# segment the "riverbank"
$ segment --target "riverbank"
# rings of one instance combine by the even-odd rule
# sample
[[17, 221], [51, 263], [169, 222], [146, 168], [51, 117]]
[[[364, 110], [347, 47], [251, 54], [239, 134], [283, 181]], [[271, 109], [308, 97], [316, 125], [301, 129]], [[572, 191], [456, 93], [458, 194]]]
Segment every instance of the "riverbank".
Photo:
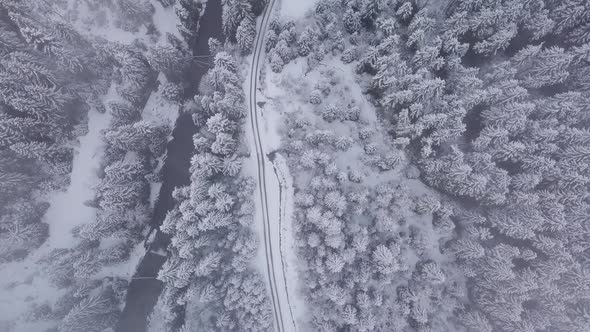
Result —
[[[149, 251], [140, 263], [136, 273], [129, 286], [125, 306], [116, 328], [116, 332], [144, 332], [147, 328], [147, 318], [153, 309], [163, 288], [162, 282], [156, 279], [158, 272], [167, 258], [154, 252], [165, 248], [169, 242], [169, 238], [157, 230], [154, 242]], [[176, 205], [172, 195], [174, 188], [190, 184], [190, 160], [194, 148], [192, 138], [196, 128], [189, 113], [181, 111], [173, 132], [173, 139], [167, 144], [167, 155], [162, 171], [162, 184], [158, 198], [155, 205], [150, 224], [156, 228], [160, 226], [166, 214]], [[221, 25], [221, 1], [209, 1], [204, 14], [201, 19], [199, 33], [195, 43], [191, 45], [193, 55], [200, 58], [209, 56], [208, 42], [209, 38], [221, 38], [222, 34]], [[201, 78], [209, 68], [200, 64], [194, 64], [190, 71], [191, 83], [187, 93], [190, 97], [195, 94]]]

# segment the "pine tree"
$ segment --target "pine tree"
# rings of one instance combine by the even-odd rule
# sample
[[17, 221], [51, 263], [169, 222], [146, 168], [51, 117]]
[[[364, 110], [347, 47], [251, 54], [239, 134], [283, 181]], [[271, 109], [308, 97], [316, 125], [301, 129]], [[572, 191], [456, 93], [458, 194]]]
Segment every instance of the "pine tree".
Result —
[[195, 37], [198, 29], [198, 24], [200, 17], [202, 9], [202, 5], [198, 2], [191, 0], [176, 0], [176, 4], [174, 6], [174, 10], [180, 22], [176, 25], [179, 27], [179, 31], [189, 40]]
[[395, 254], [390, 249], [383, 245], [378, 245], [374, 250], [372, 254], [372, 258], [375, 265], [377, 271], [385, 275], [389, 275], [399, 270], [400, 268], [399, 263]]
[[159, 90], [160, 90], [163, 97], [170, 101], [175, 103], [179, 103], [182, 99], [182, 96], [183, 92], [182, 87], [177, 84], [171, 82], [167, 82], [160, 85]]
[[240, 23], [236, 31], [236, 37], [237, 43], [243, 53], [247, 54], [252, 51], [254, 41], [256, 33], [256, 27], [254, 18], [251, 16], [245, 16]]
[[182, 70], [188, 61], [186, 56], [179, 50], [171, 46], [156, 46], [150, 48], [147, 53], [146, 57], [148, 62], [152, 68], [156, 71], [163, 72], [167, 74], [176, 73]]
[[403, 20], [406, 20], [411, 17], [414, 11], [413, 5], [411, 1], [406, 1], [397, 9], [396, 14], [398, 16]]
[[300, 56], [308, 56], [317, 42], [317, 34], [315, 30], [311, 28], [307, 28], [299, 37], [297, 44], [298, 46], [298, 52]]
[[270, 60], [271, 68], [273, 72], [277, 73], [281, 72], [285, 64], [283, 59], [281, 57], [277, 52], [272, 52], [269, 54]]
[[195, 270], [195, 276], [202, 276], [206, 277], [209, 276], [217, 269], [221, 259], [221, 254], [216, 252], [212, 252], [201, 258], [196, 265]]
[[113, 117], [112, 121], [114, 126], [129, 125], [134, 123], [140, 119], [141, 115], [138, 109], [132, 105], [128, 103], [122, 102], [111, 102], [108, 104], [109, 112]]
[[214, 134], [227, 133], [233, 133], [236, 129], [236, 125], [233, 121], [228, 119], [227, 116], [222, 113], [218, 113], [210, 117], [207, 121], [207, 128], [210, 132]]
[[348, 9], [345, 13], [343, 19], [343, 23], [345, 28], [348, 33], [351, 33], [360, 32], [361, 26], [361, 14], [351, 9]]
[[340, 255], [333, 253], [334, 254], [329, 254], [325, 262], [326, 265], [329, 271], [333, 273], [340, 273], [344, 267], [345, 263], [343, 259]]
[[96, 252], [93, 250], [88, 250], [76, 259], [72, 264], [74, 271], [74, 277], [81, 279], [90, 279], [99, 271], [101, 267], [101, 262], [97, 258]]
[[249, 1], [239, 0], [229, 0], [224, 3], [222, 17], [222, 25], [223, 31], [225, 36], [233, 40], [235, 40], [237, 30], [239, 26], [246, 17], [252, 17], [252, 10], [251, 5]]
[[140, 25], [150, 21], [151, 16], [154, 10], [153, 6], [148, 1], [140, 0], [117, 0], [115, 3], [117, 7], [118, 12], [122, 14], [122, 19], [120, 23], [122, 24], [124, 29], [130, 31], [137, 31]]
[[468, 239], [463, 239], [457, 241], [452, 247], [452, 252], [460, 259], [471, 259], [483, 257], [485, 253], [485, 249], [481, 245], [475, 241]]
[[0, 171], [0, 197], [1, 197], [15, 191], [17, 191], [23, 187], [27, 187], [32, 181], [31, 177], [19, 172], [4, 171]]
[[77, 332], [81, 331], [98, 332], [106, 328], [113, 326], [118, 318], [119, 314], [119, 310], [114, 300], [111, 295], [99, 293], [98, 294], [86, 297], [69, 312], [59, 324], [58, 329], [61, 332]]
[[125, 151], [142, 151], [149, 150], [155, 155], [159, 155], [164, 143], [164, 137], [165, 133], [163, 129], [144, 121], [139, 121], [131, 125], [126, 125], [110, 131], [105, 134], [105, 140], [115, 148]]
[[222, 155], [230, 155], [236, 150], [237, 143], [230, 134], [221, 133], [216, 136], [216, 141], [212, 144], [211, 149], [212, 153]]

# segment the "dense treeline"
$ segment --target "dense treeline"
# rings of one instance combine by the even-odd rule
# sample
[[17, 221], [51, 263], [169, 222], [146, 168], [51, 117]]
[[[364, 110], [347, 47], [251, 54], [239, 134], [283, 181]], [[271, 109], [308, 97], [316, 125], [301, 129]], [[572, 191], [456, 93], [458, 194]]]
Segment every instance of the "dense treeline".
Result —
[[107, 84], [104, 79], [108, 74], [108, 68], [101, 68], [99, 55], [92, 45], [69, 26], [49, 21], [29, 10], [25, 5], [9, 1], [1, 1], [0, 6], [0, 145], [0, 236], [0, 262], [22, 258], [31, 250], [41, 245], [47, 236], [48, 226], [40, 222], [46, 208], [46, 204], [36, 202], [35, 193], [60, 188], [68, 184], [73, 155], [71, 145], [78, 134], [83, 132], [86, 122], [86, 113], [106, 90]]
[[[150, 183], [158, 179], [158, 160], [165, 151], [165, 145], [172, 128], [142, 120], [142, 111], [150, 95], [156, 87], [158, 71], [167, 74], [171, 81], [189, 62], [183, 51], [170, 46], [157, 46], [146, 51], [134, 46], [103, 43], [100, 47], [110, 65], [117, 69], [113, 85], [115, 94], [106, 107], [111, 117], [110, 127], [102, 134], [106, 144], [103, 173], [96, 189], [96, 199], [90, 203], [98, 208], [96, 221], [85, 224], [74, 232], [80, 243], [71, 250], [56, 249], [50, 253], [50, 259], [45, 261], [47, 270], [53, 282], [58, 286], [79, 287], [90, 282], [103, 267], [123, 262], [129, 258], [130, 251], [143, 239], [143, 233], [150, 220], [151, 213], [149, 200]], [[115, 293], [116, 297], [108, 295], [114, 284], [121, 288], [126, 282], [116, 277], [107, 283], [106, 291], [103, 283], [96, 285], [101, 291], [94, 290], [83, 296], [78, 296], [79, 303], [62, 320], [60, 331], [78, 331], [76, 327], [92, 322], [98, 330], [113, 326], [118, 317], [118, 305], [124, 297], [124, 288]], [[102, 318], [102, 311], [96, 313], [90, 304], [104, 307], [112, 318], [106, 321]]]
[[[143, 113], [148, 99], [160, 84], [159, 93], [171, 103], [178, 102], [182, 94], [181, 73], [191, 61], [179, 40], [169, 34], [167, 44], [148, 46], [139, 41], [126, 45], [99, 39], [88, 40], [68, 25], [40, 15], [39, 7], [51, 9], [51, 5], [9, 1], [0, 2], [1, 75], [0, 158], [0, 262], [24, 258], [31, 250], [40, 246], [48, 236], [48, 225], [40, 222], [49, 204], [35, 201], [51, 191], [67, 187], [72, 165], [72, 147], [75, 139], [87, 133], [87, 112], [107, 113], [110, 124], [101, 134], [105, 148], [95, 199], [86, 203], [96, 209], [97, 218], [73, 229], [75, 243], [69, 248], [55, 248], [38, 262], [52, 286], [65, 290], [65, 294], [54, 304], [33, 303], [22, 321], [55, 323], [58, 331], [101, 331], [114, 325], [117, 321], [127, 282], [114, 275], [102, 280], [95, 279], [103, 267], [125, 262], [134, 246], [140, 242], [151, 215], [149, 198], [151, 183], [158, 181], [159, 166], [171, 128], [153, 119], [146, 119]], [[114, 4], [121, 16], [135, 15], [124, 29], [134, 31], [140, 25], [151, 25], [151, 5], [140, 1], [119, 1]], [[161, 72], [165, 79], [157, 79]]]
[[[196, 152], [191, 161], [191, 185], [174, 190], [176, 207], [168, 213], [161, 229], [165, 233], [169, 234], [172, 240], [168, 250], [169, 256], [158, 276], [166, 285], [159, 301], [159, 309], [152, 319], [161, 319], [166, 322], [151, 322], [163, 329], [174, 331], [210, 330], [227, 331], [231, 330], [262, 331], [270, 330], [273, 324], [272, 313], [264, 280], [251, 264], [258, 248], [258, 240], [252, 229], [254, 220], [254, 204], [252, 197], [256, 186], [254, 180], [243, 175], [242, 166], [248, 153], [247, 148], [242, 141], [243, 135], [242, 128], [247, 111], [236, 52], [247, 53], [251, 51], [255, 35], [255, 16], [261, 13], [264, 3], [260, 1], [223, 1], [222, 29], [227, 41], [224, 46], [216, 39], [209, 40], [209, 49], [214, 58], [212, 67], [202, 79], [194, 104], [186, 104], [187, 111], [191, 111], [198, 132], [192, 137]], [[188, 17], [186, 9], [191, 5], [179, 2], [176, 10], [182, 22]], [[185, 32], [185, 39], [190, 42], [196, 36]], [[183, 23], [188, 32], [191, 26]]]
[[[54, 22], [40, 15], [24, 3], [3, 0], [0, 4], [1, 74], [0, 90], [1, 102], [0, 125], [1, 144], [0, 225], [0, 261], [23, 259], [31, 250], [40, 246], [48, 236], [48, 225], [40, 222], [49, 204], [37, 200], [51, 191], [61, 189], [68, 185], [72, 164], [74, 139], [85, 134], [87, 122], [87, 112], [105, 112], [100, 98], [107, 92], [112, 67], [105, 63], [102, 52], [67, 24]], [[63, 319], [60, 331], [80, 331], [73, 321], [87, 319], [89, 313], [105, 314], [93, 328], [97, 331], [109, 326], [118, 311], [116, 298], [115, 283], [108, 281], [90, 281], [95, 271], [90, 262], [95, 253], [83, 243], [78, 248], [79, 261], [69, 261], [68, 249], [57, 250], [41, 261], [51, 267], [52, 271], [59, 271], [50, 278], [59, 287], [72, 286], [64, 297], [53, 306], [33, 303], [25, 320], [31, 321]], [[116, 249], [98, 254], [101, 260], [114, 260]], [[77, 278], [81, 281], [73, 286], [70, 278]], [[75, 323], [85, 325], [82, 321]]]
[[420, 174], [416, 167], [409, 165], [401, 144], [386, 135], [386, 126], [379, 121], [353, 81], [355, 69], [345, 65], [351, 61], [345, 57], [348, 46], [344, 31], [321, 35], [314, 24], [299, 29], [294, 22], [271, 21], [266, 41], [271, 71], [280, 72], [293, 61], [297, 60], [285, 74], [272, 75], [270, 81], [282, 82], [285, 94], [271, 99], [290, 98], [272, 105], [273, 109], [289, 108], [281, 153], [287, 156], [295, 185], [295, 210], [293, 223], [297, 236], [296, 242], [302, 262], [299, 277], [304, 288], [308, 307], [313, 309], [308, 317], [302, 317], [302, 329], [324, 331], [352, 330], [357, 331], [406, 331], [430, 328], [436, 331], [456, 330], [454, 309], [462, 304], [464, 296], [463, 286], [438, 244], [449, 240], [449, 209], [442, 206], [437, 196], [415, 179]]
[[[301, 267], [300, 277], [308, 291], [308, 306], [315, 308], [309, 319], [314, 330], [329, 331], [348, 329], [359, 331], [404, 330], [429, 324], [436, 331], [454, 330], [454, 326], [446, 320], [453, 317], [453, 309], [462, 297], [461, 288], [452, 277], [454, 272], [440, 259], [439, 240], [448, 236], [444, 221], [447, 210], [442, 209], [436, 197], [411, 188], [416, 183], [382, 180], [377, 184], [369, 178], [383, 172], [401, 172], [404, 168], [403, 156], [399, 151], [373, 143], [366, 131], [354, 129], [351, 136], [339, 137], [329, 130], [313, 129], [330, 127], [330, 122], [317, 121], [314, 125], [296, 116], [289, 131], [289, 143], [284, 146], [290, 161], [290, 168], [296, 179], [306, 179], [295, 194], [295, 225], [298, 237], [297, 244], [306, 264]], [[361, 163], [355, 163], [354, 151], [359, 143], [364, 145], [364, 150], [358, 157]], [[341, 123], [356, 127], [355, 120], [344, 119]], [[342, 162], [338, 154], [347, 154], [348, 164]]]
[[229, 41], [235, 43], [244, 54], [250, 53], [252, 49], [256, 33], [256, 17], [261, 14], [268, 1], [269, 0], [224, 0], [223, 5], [222, 26], [224, 34]]
[[[277, 71], [296, 54], [307, 55], [311, 66], [327, 51], [340, 54], [343, 62], [352, 64], [366, 83], [365, 89], [391, 127], [392, 138], [397, 146], [405, 147], [421, 170], [423, 180], [446, 195], [442, 208], [454, 238], [441, 246], [447, 255], [454, 255], [457, 267], [467, 279], [468, 295], [466, 305], [457, 305], [454, 312], [463, 328], [475, 331], [584, 331], [587, 321], [582, 314], [588, 307], [587, 271], [588, 237], [587, 231], [588, 205], [589, 94], [588, 73], [590, 60], [587, 27], [590, 20], [590, 9], [584, 1], [451, 1], [437, 4], [397, 0], [333, 1], [318, 2], [313, 18], [319, 23], [301, 32], [298, 40], [285, 34], [289, 26], [276, 26], [267, 38], [272, 69]], [[441, 330], [429, 319], [412, 322], [413, 327], [422, 330]], [[416, 294], [399, 292], [398, 303]]]
[[262, 331], [271, 329], [272, 323], [270, 307], [263, 278], [249, 265], [257, 250], [257, 239], [252, 230], [254, 204], [252, 197], [255, 186], [254, 181], [241, 175], [242, 164], [246, 153], [244, 145], [240, 143], [241, 129], [246, 113], [244, 93], [241, 86], [237, 63], [228, 52], [220, 52], [215, 55], [214, 66], [203, 78], [199, 95], [195, 97], [197, 104], [192, 117], [199, 130], [194, 136], [195, 152], [191, 162], [191, 186], [175, 189], [176, 208], [168, 213], [161, 229], [172, 236], [172, 242], [168, 249], [170, 256], [158, 276], [166, 285], [163, 297], [163, 303], [169, 330], [177, 330], [179, 317], [183, 317], [184, 311], [188, 317], [185, 329]]

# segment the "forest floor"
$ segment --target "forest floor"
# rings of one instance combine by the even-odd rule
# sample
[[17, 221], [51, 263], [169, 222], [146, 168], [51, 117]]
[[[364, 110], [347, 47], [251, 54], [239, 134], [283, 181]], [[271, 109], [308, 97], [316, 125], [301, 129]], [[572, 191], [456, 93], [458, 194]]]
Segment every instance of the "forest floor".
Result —
[[283, 0], [280, 4], [280, 14], [282, 18], [289, 19], [297, 19], [302, 17], [309, 11], [313, 9], [318, 0], [299, 0], [295, 1], [291, 0]]
[[[42, 246], [27, 256], [24, 260], [1, 265], [0, 270], [0, 313], [0, 320], [11, 320], [18, 319], [29, 307], [33, 303], [41, 304], [46, 303], [52, 304], [64, 294], [67, 289], [58, 289], [50, 283], [38, 262], [42, 258], [52, 250], [58, 248], [73, 248], [77, 242], [73, 237], [72, 230], [77, 227], [95, 220], [96, 216], [96, 209], [85, 205], [85, 201], [94, 199], [93, 187], [98, 183], [98, 172], [103, 155], [104, 145], [100, 132], [108, 126], [110, 115], [102, 114], [93, 109], [89, 111], [88, 132], [79, 138], [79, 145], [74, 149], [75, 153], [69, 186], [63, 190], [47, 193], [48, 200], [50, 204], [49, 210], [44, 217], [44, 222], [49, 223], [49, 238]], [[29, 332], [35, 330], [40, 330], [38, 324], [19, 322], [16, 326], [14, 332]], [[124, 266], [117, 265], [119, 275], [131, 275], [135, 266], [131, 263]], [[114, 89], [110, 90], [103, 100], [109, 100], [112, 96]], [[114, 271], [104, 272], [108, 274]]]

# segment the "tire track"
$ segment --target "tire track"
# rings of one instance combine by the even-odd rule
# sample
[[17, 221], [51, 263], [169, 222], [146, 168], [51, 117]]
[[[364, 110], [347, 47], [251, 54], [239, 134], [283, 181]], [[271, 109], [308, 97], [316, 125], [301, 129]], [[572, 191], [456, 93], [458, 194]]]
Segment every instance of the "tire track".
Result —
[[268, 28], [270, 17], [275, 4], [276, 0], [270, 0], [263, 13], [262, 20], [256, 35], [255, 45], [250, 72], [249, 101], [250, 120], [254, 137], [257, 157], [259, 185], [258, 185], [262, 208], [265, 254], [266, 259], [267, 271], [273, 306], [274, 317], [276, 322], [275, 326], [279, 332], [285, 330], [284, 325], [279, 297], [277, 293], [277, 284], [274, 272], [274, 261], [272, 253], [272, 237], [270, 233], [270, 227], [268, 205], [268, 201], [266, 193], [266, 173], [263, 148], [258, 123], [258, 113], [256, 107], [256, 92], [258, 89], [258, 77], [263, 47], [263, 40]]

